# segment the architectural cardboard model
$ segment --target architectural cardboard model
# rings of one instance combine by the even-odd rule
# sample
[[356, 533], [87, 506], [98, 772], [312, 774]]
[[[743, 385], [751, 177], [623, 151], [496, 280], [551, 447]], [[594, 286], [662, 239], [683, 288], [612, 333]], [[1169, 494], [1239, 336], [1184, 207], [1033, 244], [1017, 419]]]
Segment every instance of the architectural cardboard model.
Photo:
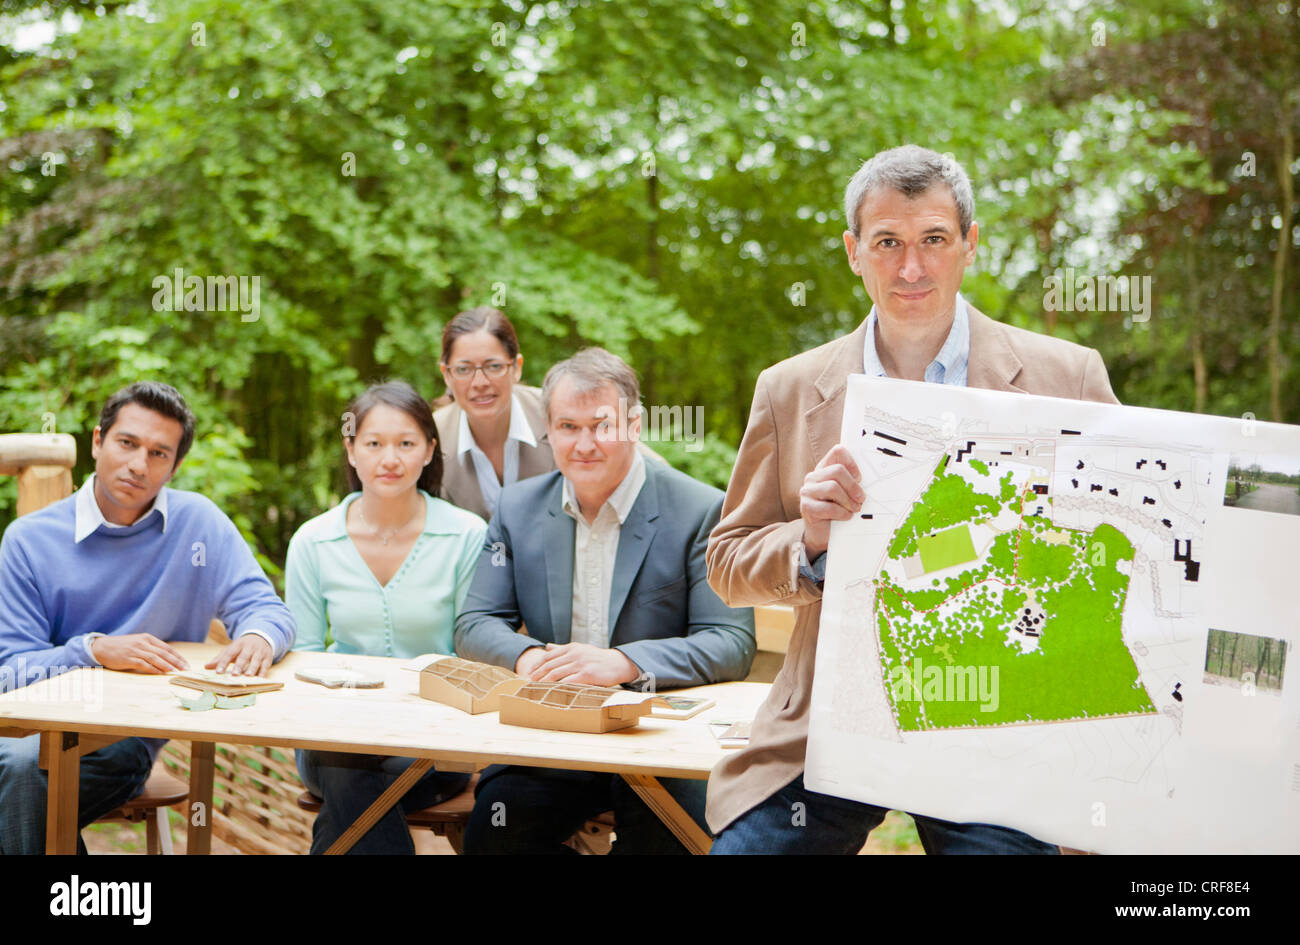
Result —
[[594, 686], [565, 683], [526, 682], [513, 693], [501, 697], [499, 719], [502, 723], [551, 730], [590, 733], [603, 733], [636, 726], [642, 717], [650, 714], [654, 704], [661, 701], [653, 694]]
[[431, 654], [411, 659], [403, 667], [419, 674], [419, 696], [474, 714], [498, 711], [501, 723], [550, 730], [591, 733], [604, 733], [634, 726], [656, 706], [667, 707], [667, 703], [654, 694], [588, 685], [533, 682], [504, 668], [450, 656]]
[[504, 668], [454, 657], [435, 656], [419, 657], [407, 664], [408, 668], [417, 669], [419, 673], [419, 694], [424, 698], [450, 706], [470, 714], [498, 711], [500, 696], [514, 692], [527, 680]]

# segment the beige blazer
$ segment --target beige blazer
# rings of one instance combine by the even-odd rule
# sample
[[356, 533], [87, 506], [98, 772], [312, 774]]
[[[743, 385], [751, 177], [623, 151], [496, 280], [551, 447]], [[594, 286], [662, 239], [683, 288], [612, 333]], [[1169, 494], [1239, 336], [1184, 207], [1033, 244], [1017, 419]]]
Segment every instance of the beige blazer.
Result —
[[[755, 720], [748, 747], [727, 757], [714, 769], [708, 785], [707, 821], [715, 833], [789, 783], [803, 771], [821, 604], [821, 588], [798, 574], [803, 532], [798, 494], [805, 477], [839, 440], [847, 375], [862, 372], [866, 320], [853, 333], [774, 365], [759, 374], [749, 420], [728, 487], [719, 523], [712, 531], [707, 550], [708, 581], [729, 606], [794, 605], [795, 627], [783, 665]], [[970, 321], [968, 386], [1117, 404], [1099, 352], [1068, 342], [1002, 324], [968, 306]]]
[[[441, 498], [478, 515], [486, 521], [491, 517], [480, 489], [471, 454], [458, 455], [459, 431], [463, 410], [455, 401], [435, 411], [434, 416], [441, 440], [444, 462], [442, 484], [439, 494]], [[539, 389], [517, 384], [512, 388], [537, 443], [534, 448], [522, 443], [519, 447], [518, 478], [522, 480], [556, 469], [550, 444], [546, 438], [547, 426]]]

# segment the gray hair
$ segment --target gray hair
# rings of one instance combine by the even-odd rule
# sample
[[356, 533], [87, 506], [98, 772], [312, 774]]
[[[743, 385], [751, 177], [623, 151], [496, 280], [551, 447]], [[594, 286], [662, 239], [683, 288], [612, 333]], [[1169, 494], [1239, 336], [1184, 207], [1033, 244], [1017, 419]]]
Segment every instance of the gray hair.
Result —
[[545, 411], [549, 422], [552, 395], [557, 385], [566, 376], [572, 380], [574, 392], [580, 395], [593, 393], [607, 383], [615, 387], [628, 406], [628, 418], [638, 417], [640, 410], [640, 392], [638, 379], [634, 370], [621, 358], [600, 347], [591, 347], [581, 350], [570, 358], [554, 364], [546, 374], [542, 388], [542, 397]]
[[969, 178], [959, 163], [951, 157], [914, 145], [905, 145], [880, 152], [864, 163], [848, 184], [845, 195], [845, 211], [848, 227], [855, 237], [859, 236], [858, 209], [869, 192], [879, 187], [890, 187], [910, 198], [919, 196], [940, 180], [949, 187], [955, 199], [961, 235], [965, 238], [974, 220], [974, 199]]

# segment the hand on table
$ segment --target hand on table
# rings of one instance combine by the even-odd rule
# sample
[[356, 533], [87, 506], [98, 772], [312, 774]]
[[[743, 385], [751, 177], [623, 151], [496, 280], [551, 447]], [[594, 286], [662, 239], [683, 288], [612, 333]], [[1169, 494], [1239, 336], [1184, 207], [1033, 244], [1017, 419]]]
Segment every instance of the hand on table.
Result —
[[149, 633], [122, 634], [96, 637], [90, 644], [91, 655], [106, 669], [123, 671], [130, 671], [148, 674], [163, 674], [188, 669], [188, 664], [178, 651], [167, 643]]
[[804, 526], [803, 542], [810, 563], [827, 550], [831, 521], [848, 520], [861, 509], [866, 497], [860, 483], [861, 473], [847, 448], [837, 444], [824, 456], [815, 469], [806, 476], [800, 491], [800, 511]]
[[531, 647], [517, 659], [515, 671], [533, 681], [578, 683], [602, 686], [615, 686], [635, 679], [642, 674], [635, 664], [619, 650], [602, 648], [583, 643], [572, 643], [560, 645], [548, 643], [545, 647]]
[[215, 659], [206, 664], [206, 669], [214, 669], [218, 672], [228, 672], [238, 675], [251, 675], [262, 676], [269, 670], [273, 661], [273, 650], [265, 638], [253, 633], [246, 633], [223, 649]]

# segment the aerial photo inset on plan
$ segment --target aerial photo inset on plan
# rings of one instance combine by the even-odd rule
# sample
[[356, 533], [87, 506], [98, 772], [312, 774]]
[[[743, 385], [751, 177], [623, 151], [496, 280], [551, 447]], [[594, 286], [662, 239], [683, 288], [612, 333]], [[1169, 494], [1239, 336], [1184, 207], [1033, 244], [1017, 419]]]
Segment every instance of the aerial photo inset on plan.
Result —
[[1208, 631], [1204, 681], [1208, 684], [1240, 688], [1244, 694], [1281, 694], [1288, 647], [1287, 640], [1221, 630], [1212, 628]]
[[1234, 453], [1230, 457], [1223, 504], [1229, 507], [1295, 515], [1300, 515], [1300, 468], [1295, 459]]

